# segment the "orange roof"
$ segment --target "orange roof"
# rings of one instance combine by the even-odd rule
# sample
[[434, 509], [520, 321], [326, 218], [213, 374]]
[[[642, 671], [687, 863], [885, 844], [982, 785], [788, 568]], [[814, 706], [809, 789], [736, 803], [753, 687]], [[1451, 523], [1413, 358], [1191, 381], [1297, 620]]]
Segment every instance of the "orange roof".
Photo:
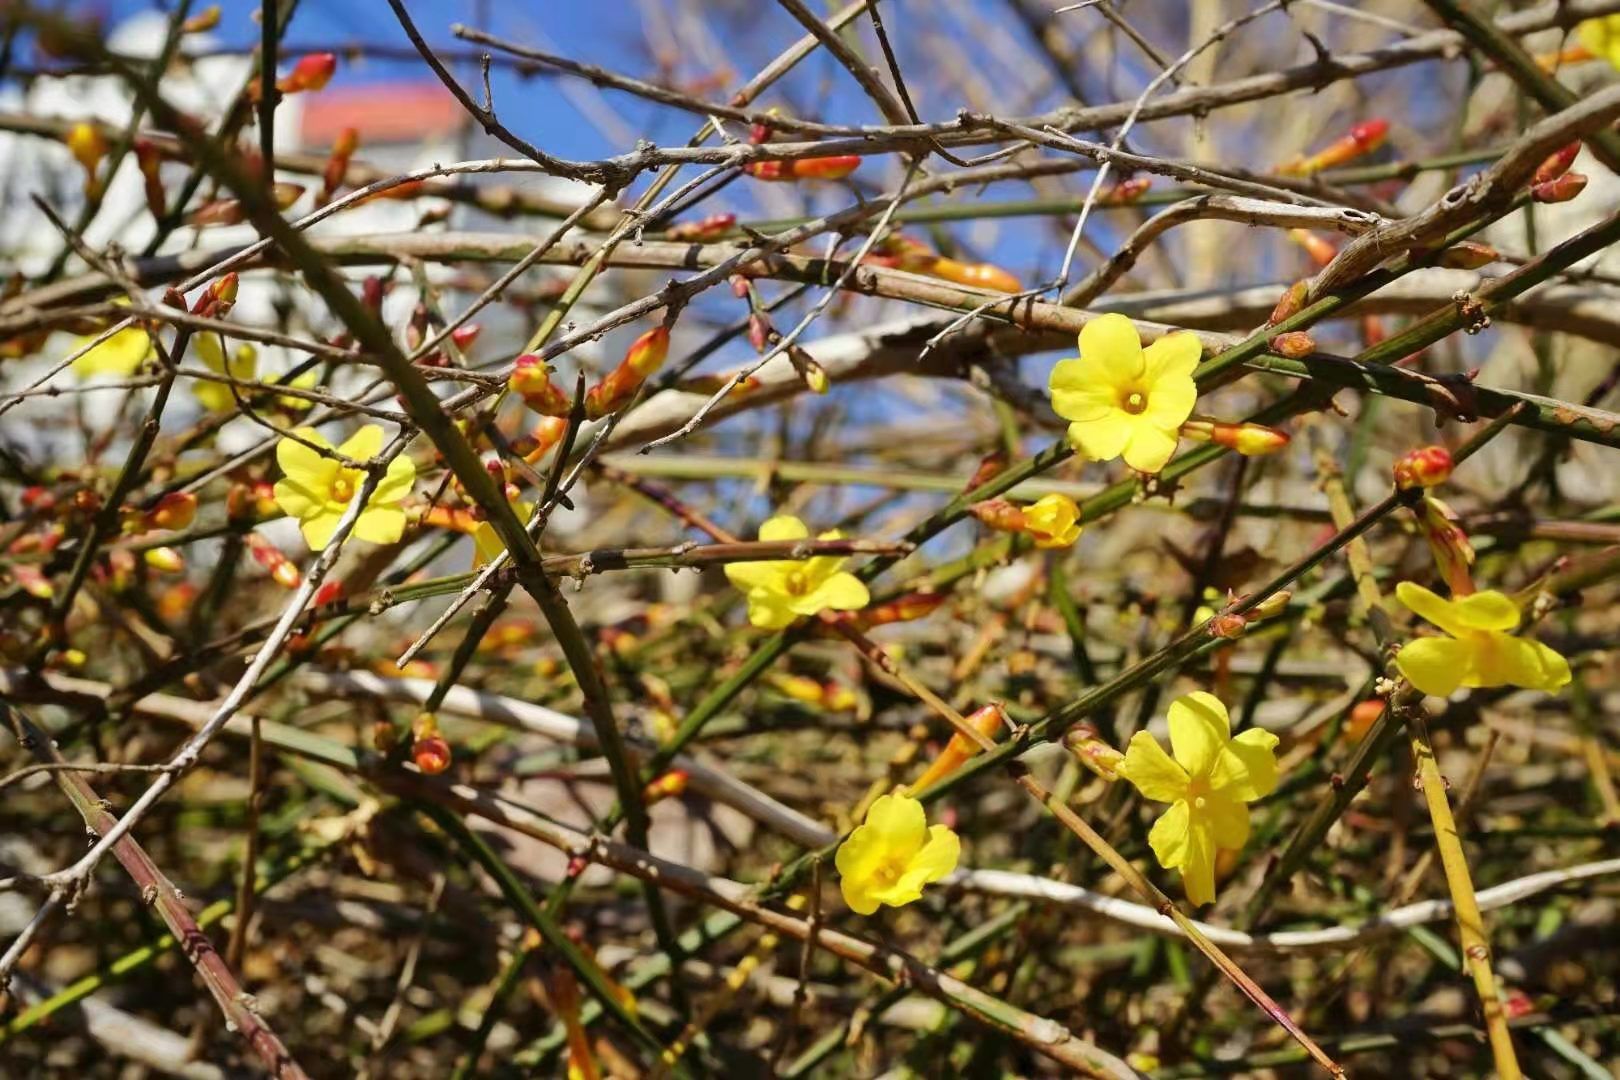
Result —
[[438, 82], [415, 81], [375, 83], [331, 88], [303, 95], [300, 121], [301, 142], [308, 147], [329, 147], [346, 127], [358, 129], [362, 146], [383, 143], [412, 143], [456, 131], [468, 117], [459, 104]]

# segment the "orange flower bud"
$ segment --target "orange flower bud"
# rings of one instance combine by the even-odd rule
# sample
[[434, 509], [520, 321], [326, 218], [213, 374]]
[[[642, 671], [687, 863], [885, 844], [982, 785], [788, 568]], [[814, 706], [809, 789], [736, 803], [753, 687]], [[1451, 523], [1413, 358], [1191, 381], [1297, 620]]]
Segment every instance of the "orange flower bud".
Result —
[[685, 769], [674, 769], [657, 776], [645, 786], [642, 793], [643, 803], [650, 806], [662, 800], [683, 794], [688, 785], [689, 775]]
[[968, 509], [970, 514], [988, 527], [1001, 531], [1016, 532], [1022, 530], [1025, 524], [1023, 511], [1007, 499], [998, 498], [981, 502], [971, 505]]
[[801, 180], [835, 180], [847, 177], [859, 167], [862, 159], [856, 155], [832, 155], [832, 156], [782, 161], [766, 161], [752, 162], [743, 166], [743, 171], [759, 180], [774, 182], [791, 182]]
[[1581, 173], [1569, 172], [1553, 180], [1532, 186], [1531, 195], [1535, 201], [1548, 204], [1560, 203], [1572, 200], [1583, 191], [1588, 182], [1587, 176]]
[[217, 27], [221, 18], [221, 10], [220, 5], [216, 4], [210, 6], [200, 13], [189, 18], [182, 23], [181, 30], [182, 34], [205, 32]]
[[445, 772], [452, 764], [452, 753], [449, 744], [442, 736], [433, 735], [413, 741], [411, 751], [412, 759], [419, 770], [426, 774], [433, 775]]
[[647, 378], [659, 370], [667, 358], [670, 344], [670, 332], [667, 326], [662, 325], [640, 335], [630, 346], [623, 363], [643, 379]]
[[1530, 181], [1532, 186], [1548, 183], [1559, 178], [1569, 171], [1581, 148], [1580, 140], [1576, 140], [1567, 144], [1547, 157], [1539, 164]]
[[1337, 256], [1337, 249], [1334, 243], [1312, 232], [1302, 229], [1289, 229], [1288, 236], [1301, 246], [1314, 263], [1319, 267], [1325, 267]]
[[1448, 449], [1439, 445], [1430, 445], [1404, 453], [1393, 465], [1393, 476], [1396, 487], [1403, 491], [1418, 487], [1427, 488], [1443, 483], [1449, 478], [1454, 466], [1452, 457]]
[[310, 54], [300, 58], [289, 73], [276, 82], [276, 88], [284, 94], [322, 90], [334, 75], [337, 64], [336, 54], [329, 52]]
[[737, 216], [733, 213], [717, 213], [692, 222], [679, 223], [669, 228], [665, 234], [670, 241], [703, 242], [717, 239], [726, 234], [735, 224]]
[[1298, 313], [1303, 307], [1309, 291], [1308, 281], [1301, 280], [1290, 286], [1280, 297], [1269, 318], [1268, 325], [1274, 325], [1280, 323]]
[[[913, 795], [949, 775], [982, 750], [978, 741], [970, 739], [959, 732], [954, 734], [936, 759], [907, 790]], [[1000, 703], [991, 703], [976, 710], [965, 718], [969, 728], [992, 742], [1003, 724], [1004, 712]]]
[[166, 213], [166, 195], [161, 181], [160, 172], [162, 157], [160, 149], [147, 139], [136, 139], [132, 145], [139, 171], [143, 177], [144, 191], [148, 209], [154, 218], [161, 219]]
[[1475, 590], [1470, 569], [1475, 561], [1475, 552], [1466, 534], [1456, 523], [1456, 515], [1444, 502], [1431, 496], [1425, 496], [1418, 514], [1419, 526], [1427, 541], [1439, 572], [1455, 596], [1471, 595]]
[[194, 520], [198, 502], [195, 494], [184, 492], [169, 492], [162, 496], [154, 506], [146, 512], [145, 519], [149, 528], [176, 530], [187, 528]]
[[870, 606], [856, 615], [857, 624], [867, 628], [896, 622], [911, 621], [926, 617], [945, 603], [948, 598], [945, 593], [907, 593], [887, 601]]
[[1210, 618], [1208, 625], [1208, 632], [1212, 637], [1233, 640], [1241, 637], [1246, 632], [1248, 619], [1242, 615], [1226, 613], [1218, 613]]
[[1297, 159], [1278, 168], [1277, 172], [1283, 175], [1310, 176], [1327, 169], [1342, 165], [1379, 148], [1387, 138], [1389, 123], [1386, 119], [1377, 118], [1355, 124], [1347, 134], [1315, 154]]
[[509, 389], [520, 396], [528, 408], [544, 416], [562, 418], [567, 416], [571, 410], [572, 404], [567, 395], [551, 381], [549, 366], [535, 354], [523, 354], [517, 358], [507, 384]]
[[550, 416], [543, 416], [532, 432], [513, 441], [513, 450], [531, 465], [537, 463], [554, 446], [561, 441], [569, 423], [564, 417]]
[[1316, 345], [1313, 338], [1307, 333], [1300, 331], [1294, 331], [1277, 335], [1269, 340], [1270, 346], [1278, 355], [1293, 359], [1299, 359], [1310, 355], [1315, 351]]
[[1355, 743], [1363, 739], [1374, 723], [1382, 714], [1387, 706], [1385, 700], [1375, 697], [1358, 702], [1352, 709], [1346, 720], [1344, 730], [1347, 737]]
[[934, 276], [958, 284], [1006, 293], [1015, 293], [1022, 290], [1021, 282], [1010, 273], [994, 265], [986, 263], [962, 263], [952, 259], [940, 257], [935, 259], [932, 267], [928, 272]]
[[1438, 259], [1438, 264], [1443, 267], [1468, 270], [1477, 269], [1498, 260], [1500, 256], [1496, 249], [1490, 245], [1471, 241], [1462, 241], [1442, 251]]
[[1287, 433], [1267, 426], [1249, 422], [1234, 424], [1216, 421], [1192, 420], [1182, 424], [1181, 435], [1200, 441], [1210, 441], [1246, 456], [1261, 456], [1279, 451], [1289, 445], [1290, 437]]

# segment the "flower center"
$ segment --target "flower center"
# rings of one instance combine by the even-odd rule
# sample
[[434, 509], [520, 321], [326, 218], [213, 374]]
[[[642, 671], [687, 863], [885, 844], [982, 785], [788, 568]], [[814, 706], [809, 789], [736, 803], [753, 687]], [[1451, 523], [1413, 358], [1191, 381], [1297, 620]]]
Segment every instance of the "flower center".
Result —
[[1210, 785], [1208, 779], [1200, 777], [1189, 781], [1187, 798], [1192, 810], [1203, 810], [1207, 805], [1210, 792]]
[[810, 589], [810, 582], [809, 577], [803, 569], [795, 568], [788, 571], [784, 577], [784, 587], [790, 595], [801, 596], [807, 593]]
[[1144, 412], [1148, 406], [1147, 397], [1141, 390], [1133, 390], [1124, 396], [1121, 406], [1124, 411], [1133, 415], [1138, 415]]
[[334, 502], [348, 503], [353, 497], [355, 490], [353, 481], [345, 474], [341, 473], [331, 481], [331, 497]]
[[872, 880], [878, 886], [884, 888], [893, 887], [903, 875], [906, 868], [906, 862], [896, 857], [890, 857], [883, 860], [874, 870], [872, 874]]

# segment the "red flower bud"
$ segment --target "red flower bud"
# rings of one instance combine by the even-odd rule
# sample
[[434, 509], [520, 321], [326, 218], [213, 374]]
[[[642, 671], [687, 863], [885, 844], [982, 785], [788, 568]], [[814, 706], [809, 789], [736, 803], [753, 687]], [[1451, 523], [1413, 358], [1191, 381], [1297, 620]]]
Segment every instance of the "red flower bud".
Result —
[[1580, 150], [1582, 144], [1577, 140], [1565, 145], [1543, 160], [1538, 166], [1531, 179], [1531, 186], [1543, 184], [1555, 180], [1568, 172]]
[[452, 762], [452, 754], [449, 744], [442, 736], [435, 735], [415, 740], [412, 745], [411, 752], [413, 761], [421, 772], [432, 775], [442, 773], [448, 769]]
[[1451, 474], [1454, 464], [1449, 450], [1439, 445], [1431, 445], [1407, 452], [1396, 461], [1393, 467], [1393, 476], [1396, 487], [1403, 491], [1418, 487], [1429, 488], [1445, 482]]
[[716, 213], [695, 221], [676, 224], [667, 230], [667, 238], [673, 241], [702, 242], [717, 239], [729, 231], [736, 222], [736, 215], [732, 213]]
[[1299, 359], [1310, 355], [1315, 351], [1316, 345], [1313, 338], [1305, 332], [1295, 331], [1277, 335], [1270, 340], [1269, 345], [1278, 355], [1293, 359]]
[[1303, 307], [1309, 292], [1309, 282], [1302, 280], [1290, 286], [1277, 301], [1268, 321], [1269, 326], [1278, 324], [1298, 313]]
[[1587, 176], [1581, 173], [1569, 172], [1557, 178], [1531, 187], [1531, 195], [1534, 201], [1549, 204], [1561, 203], [1572, 200], [1583, 191], [1588, 182]]
[[310, 54], [300, 58], [289, 73], [276, 82], [276, 88], [286, 94], [308, 91], [317, 91], [325, 87], [335, 73], [337, 58], [333, 52]]

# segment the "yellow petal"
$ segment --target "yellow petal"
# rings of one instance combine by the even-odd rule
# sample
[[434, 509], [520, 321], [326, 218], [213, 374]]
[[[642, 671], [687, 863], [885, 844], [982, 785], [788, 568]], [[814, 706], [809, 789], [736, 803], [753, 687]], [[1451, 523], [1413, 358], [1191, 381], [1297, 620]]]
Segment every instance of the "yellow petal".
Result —
[[766, 520], [760, 527], [758, 535], [759, 541], [779, 541], [804, 539], [810, 534], [804, 523], [796, 517], [789, 515], [779, 515]]
[[780, 580], [786, 568], [791, 567], [792, 563], [770, 560], [726, 563], [723, 568], [726, 578], [736, 587], [746, 592], [757, 588], [766, 589], [776, 587], [780, 592]]
[[1567, 660], [1553, 649], [1535, 640], [1497, 633], [1490, 635], [1464, 685], [1473, 686], [1512, 685], [1534, 690], [1555, 691], [1571, 681], [1571, 673]]
[[1100, 373], [1108, 382], [1117, 386], [1139, 378], [1143, 372], [1145, 362], [1138, 332], [1129, 318], [1117, 313], [1108, 313], [1087, 322], [1079, 333], [1079, 349], [1081, 358], [1100, 365]]
[[1462, 636], [1466, 627], [1454, 609], [1454, 602], [1444, 599], [1425, 587], [1413, 582], [1403, 581], [1396, 585], [1396, 597], [1410, 610], [1455, 637]]
[[794, 607], [802, 614], [812, 614], [824, 610], [859, 610], [869, 603], [870, 595], [866, 585], [852, 574], [840, 572], [834, 574], [795, 603]]
[[1137, 731], [1127, 746], [1125, 758], [1119, 770], [1123, 776], [1137, 788], [1145, 798], [1159, 802], [1174, 802], [1186, 797], [1189, 778], [1186, 770], [1166, 753], [1160, 743], [1150, 734], [1144, 731]]
[[1462, 626], [1475, 630], [1492, 631], [1508, 631], [1518, 626], [1521, 617], [1519, 608], [1509, 597], [1495, 590], [1486, 590], [1456, 599], [1451, 603], [1451, 611]]
[[332, 449], [331, 443], [313, 428], [297, 428], [293, 433], [297, 438], [283, 438], [278, 441], [276, 450], [277, 462], [285, 476], [313, 490], [326, 492], [340, 467], [338, 462], [319, 453], [308, 444], [328, 450]]
[[1156, 821], [1149, 834], [1149, 844], [1160, 864], [1167, 869], [1175, 869], [1183, 865], [1189, 853], [1191, 840], [1191, 814], [1188, 802], [1178, 799]]
[[276, 482], [273, 489], [274, 499], [278, 507], [290, 516], [301, 519], [320, 510], [326, 504], [326, 491], [313, 490], [296, 480], [288, 478]]
[[[152, 351], [150, 338], [146, 330], [136, 327], [128, 327], [117, 332], [74, 361], [72, 367], [75, 374], [81, 376], [106, 375], [121, 378], [132, 376]], [[80, 339], [80, 347], [94, 337]]]
[[330, 541], [342, 517], [342, 510], [335, 508], [324, 508], [311, 515], [300, 519], [300, 528], [306, 543], [313, 551], [322, 551]]
[[890, 794], [878, 797], [869, 809], [864, 824], [874, 830], [888, 852], [908, 857], [919, 851], [927, 840], [926, 814], [920, 801], [903, 794]]
[[1237, 799], [1228, 797], [1224, 794], [1207, 796], [1202, 814], [1209, 825], [1215, 847], [1239, 851], [1246, 845], [1250, 828], [1250, 815], [1247, 806]]
[[394, 506], [378, 506], [368, 504], [358, 518], [353, 533], [356, 538], [372, 543], [385, 544], [397, 542], [402, 537], [406, 521], [406, 514]]
[[871, 892], [872, 876], [883, 860], [885, 849], [876, 831], [867, 825], [856, 828], [835, 853], [835, 865], [840, 876], [840, 889], [847, 905], [858, 914], [868, 915], [876, 911], [880, 901]]
[[1101, 419], [1118, 408], [1118, 390], [1101, 375], [1098, 364], [1079, 358], [1069, 358], [1057, 362], [1048, 381], [1054, 410], [1063, 418], [1073, 421], [1084, 421]]
[[[1217, 761], [1212, 778], [1212, 788], [1223, 795], [1245, 802], [1263, 798], [1275, 791], [1278, 780], [1278, 771], [1275, 750], [1279, 740], [1274, 733], [1250, 727], [1227, 743]], [[1222, 841], [1220, 847], [1235, 846]]]
[[416, 469], [413, 461], [402, 453], [390, 461], [384, 477], [371, 497], [370, 505], [398, 503], [410, 494], [416, 478]]
[[1469, 675], [1473, 665], [1476, 646], [1472, 643], [1448, 638], [1418, 638], [1403, 645], [1395, 658], [1396, 667], [1407, 680], [1422, 693], [1444, 697], [1456, 690]]
[[1145, 379], [1152, 384], [1157, 384], [1160, 380], [1189, 381], [1202, 355], [1202, 345], [1196, 334], [1186, 331], [1177, 331], [1163, 336], [1144, 349]]
[[1216, 850], [1213, 836], [1208, 826], [1195, 823], [1190, 831], [1187, 855], [1181, 867], [1184, 890], [1190, 904], [1198, 906], [1214, 902], [1216, 896], [1214, 876]]
[[1230, 731], [1227, 711], [1219, 699], [1206, 692], [1199, 691], [1187, 695], [1172, 703], [1167, 712], [1171, 744], [1175, 760], [1194, 778], [1211, 776], [1216, 763], [1228, 740]]
[[338, 448], [338, 453], [357, 462], [364, 462], [377, 456], [381, 451], [384, 440], [384, 432], [380, 425], [371, 424], [364, 426], [357, 431]]
[[1130, 425], [1128, 438], [1122, 453], [1125, 463], [1133, 469], [1145, 473], [1156, 473], [1163, 469], [1173, 455], [1177, 445], [1177, 434], [1175, 430], [1166, 431], [1138, 416]]
[[751, 589], [748, 595], [748, 614], [750, 623], [757, 628], [776, 630], [785, 628], [796, 620], [799, 616], [787, 603], [788, 598], [781, 592], [766, 588]]
[[1116, 409], [1096, 419], [1072, 422], [1067, 429], [1067, 441], [1076, 451], [1088, 459], [1096, 461], [1107, 461], [1119, 457], [1131, 435], [1132, 424], [1128, 414]]

